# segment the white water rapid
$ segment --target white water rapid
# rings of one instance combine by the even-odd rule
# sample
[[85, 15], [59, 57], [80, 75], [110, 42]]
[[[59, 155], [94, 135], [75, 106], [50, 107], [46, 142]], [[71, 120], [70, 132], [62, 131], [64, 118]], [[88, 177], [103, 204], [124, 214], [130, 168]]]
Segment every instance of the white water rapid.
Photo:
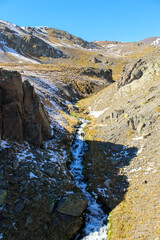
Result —
[[80, 188], [85, 195], [88, 201], [88, 205], [85, 222], [85, 226], [83, 230], [82, 237], [78, 235], [76, 239], [89, 240], [106, 240], [107, 238], [107, 228], [108, 230], [107, 221], [107, 214], [102, 210], [102, 206], [98, 203], [97, 204], [96, 197], [97, 197], [94, 193], [94, 198], [87, 190], [87, 184], [84, 179], [83, 172], [82, 174], [83, 168], [82, 162], [83, 160], [83, 156], [85, 152], [87, 149], [87, 145], [85, 142], [83, 129], [87, 123], [87, 121], [83, 119], [80, 119], [82, 122], [77, 133], [75, 141], [72, 147], [72, 152], [74, 159], [70, 166], [70, 170], [74, 177], [76, 185]]

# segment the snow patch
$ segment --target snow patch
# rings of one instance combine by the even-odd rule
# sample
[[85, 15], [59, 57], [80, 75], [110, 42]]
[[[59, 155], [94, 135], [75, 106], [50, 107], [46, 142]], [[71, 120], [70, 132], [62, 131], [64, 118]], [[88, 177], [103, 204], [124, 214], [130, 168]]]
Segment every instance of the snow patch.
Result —
[[29, 162], [30, 161], [34, 160], [35, 158], [35, 157], [31, 151], [30, 147], [28, 143], [24, 143], [23, 145], [22, 143], [22, 149], [20, 149], [20, 150], [16, 155], [17, 158], [19, 162], [23, 161], [24, 160]]
[[154, 41], [153, 42], [151, 45], [157, 46], [160, 45], [160, 38], [158, 38]]
[[1, 23], [5, 25], [11, 30], [15, 32], [19, 35], [29, 34], [28, 33], [26, 30], [22, 29], [18, 26], [12, 23], [6, 21], [0, 20], [0, 24]]
[[90, 115], [95, 116], [93, 117], [97, 118], [101, 115], [107, 110], [109, 109], [107, 108], [103, 109], [105, 110], [99, 111], [90, 111]]
[[0, 144], [0, 149], [3, 149], [11, 147], [10, 146], [6, 140], [2, 140]]
[[38, 178], [36, 175], [31, 172], [30, 173], [30, 179], [34, 178]]
[[139, 140], [142, 140], [143, 138], [143, 136], [139, 136], [141, 137], [133, 138], [131, 139], [137, 141]]
[[4, 51], [8, 53], [14, 57], [20, 60], [29, 62], [34, 63], [36, 63], [37, 65], [38, 62], [34, 60], [32, 60], [20, 54], [14, 50], [15, 49], [10, 48], [7, 46], [6, 45], [4, 41], [2, 41], [0, 42], [3, 46]]

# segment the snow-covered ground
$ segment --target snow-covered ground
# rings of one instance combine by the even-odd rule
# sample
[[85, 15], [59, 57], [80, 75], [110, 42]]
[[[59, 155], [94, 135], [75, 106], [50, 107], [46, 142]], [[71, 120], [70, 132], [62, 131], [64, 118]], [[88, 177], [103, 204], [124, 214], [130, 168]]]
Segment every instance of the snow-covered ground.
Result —
[[94, 111], [96, 110], [90, 111], [90, 115], [95, 116], [93, 117], [97, 118], [101, 115], [107, 110], [109, 109], [107, 108], [106, 108], [101, 111]]

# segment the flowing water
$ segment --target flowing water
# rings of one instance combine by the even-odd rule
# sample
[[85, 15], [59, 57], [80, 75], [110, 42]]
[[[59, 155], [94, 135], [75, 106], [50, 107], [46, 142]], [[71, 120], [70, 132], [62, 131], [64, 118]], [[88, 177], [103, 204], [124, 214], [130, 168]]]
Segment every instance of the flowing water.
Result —
[[88, 201], [88, 206], [86, 215], [85, 226], [81, 235], [81, 238], [79, 234], [76, 239], [91, 240], [106, 240], [107, 238], [107, 228], [108, 230], [107, 221], [107, 214], [102, 210], [102, 206], [98, 203], [97, 204], [96, 197], [97, 197], [94, 193], [94, 198], [87, 190], [87, 184], [84, 179], [83, 172], [82, 174], [83, 168], [83, 156], [85, 152], [87, 149], [87, 145], [85, 142], [83, 129], [87, 123], [87, 121], [83, 119], [80, 119], [82, 122], [78, 130], [75, 141], [72, 147], [72, 152], [74, 159], [70, 166], [70, 170], [74, 177], [76, 185], [80, 188], [85, 195]]

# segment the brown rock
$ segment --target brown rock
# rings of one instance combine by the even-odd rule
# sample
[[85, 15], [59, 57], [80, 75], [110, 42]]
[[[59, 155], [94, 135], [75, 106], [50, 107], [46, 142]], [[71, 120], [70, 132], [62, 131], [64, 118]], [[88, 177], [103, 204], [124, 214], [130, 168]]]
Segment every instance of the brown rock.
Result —
[[23, 140], [23, 131], [22, 122], [21, 109], [21, 105], [15, 102], [12, 102], [8, 104], [2, 106], [3, 126], [3, 134], [4, 138], [9, 138], [19, 140]]
[[23, 100], [23, 94], [22, 83], [22, 79], [20, 73], [19, 73], [15, 71], [9, 71], [0, 69], [0, 82], [1, 96], [1, 100], [3, 104], [7, 104], [13, 101], [13, 100], [15, 101], [22, 102]]
[[[30, 127], [32, 129], [35, 134], [36, 137], [33, 137], [33, 139], [37, 139], [36, 142], [38, 141], [37, 137], [39, 134], [39, 142], [41, 142], [43, 138], [43, 140], [45, 140], [51, 137], [51, 129], [49, 121], [49, 117], [40, 100], [38, 96], [35, 92], [33, 86], [32, 87], [28, 81], [24, 81], [23, 85], [24, 97], [24, 113], [26, 121], [27, 122], [25, 126], [26, 126], [25, 133], [27, 139], [31, 137], [30, 131]], [[36, 131], [39, 129], [39, 131], [41, 131], [38, 135], [38, 132], [36, 135]], [[37, 123], [38, 125], [34, 124]], [[30, 126], [29, 128], [27, 127]], [[28, 123], [29, 121], [29, 125]], [[38, 126], [39, 124], [39, 128]]]
[[51, 137], [51, 129], [48, 115], [43, 106], [38, 96], [35, 92], [33, 87], [28, 81], [22, 82], [21, 76], [18, 72], [12, 71], [8, 71], [0, 69], [0, 134], [2, 135], [2, 139], [6, 138], [18, 140], [26, 140], [31, 143], [37, 146], [41, 146], [42, 140], [46, 140]]

